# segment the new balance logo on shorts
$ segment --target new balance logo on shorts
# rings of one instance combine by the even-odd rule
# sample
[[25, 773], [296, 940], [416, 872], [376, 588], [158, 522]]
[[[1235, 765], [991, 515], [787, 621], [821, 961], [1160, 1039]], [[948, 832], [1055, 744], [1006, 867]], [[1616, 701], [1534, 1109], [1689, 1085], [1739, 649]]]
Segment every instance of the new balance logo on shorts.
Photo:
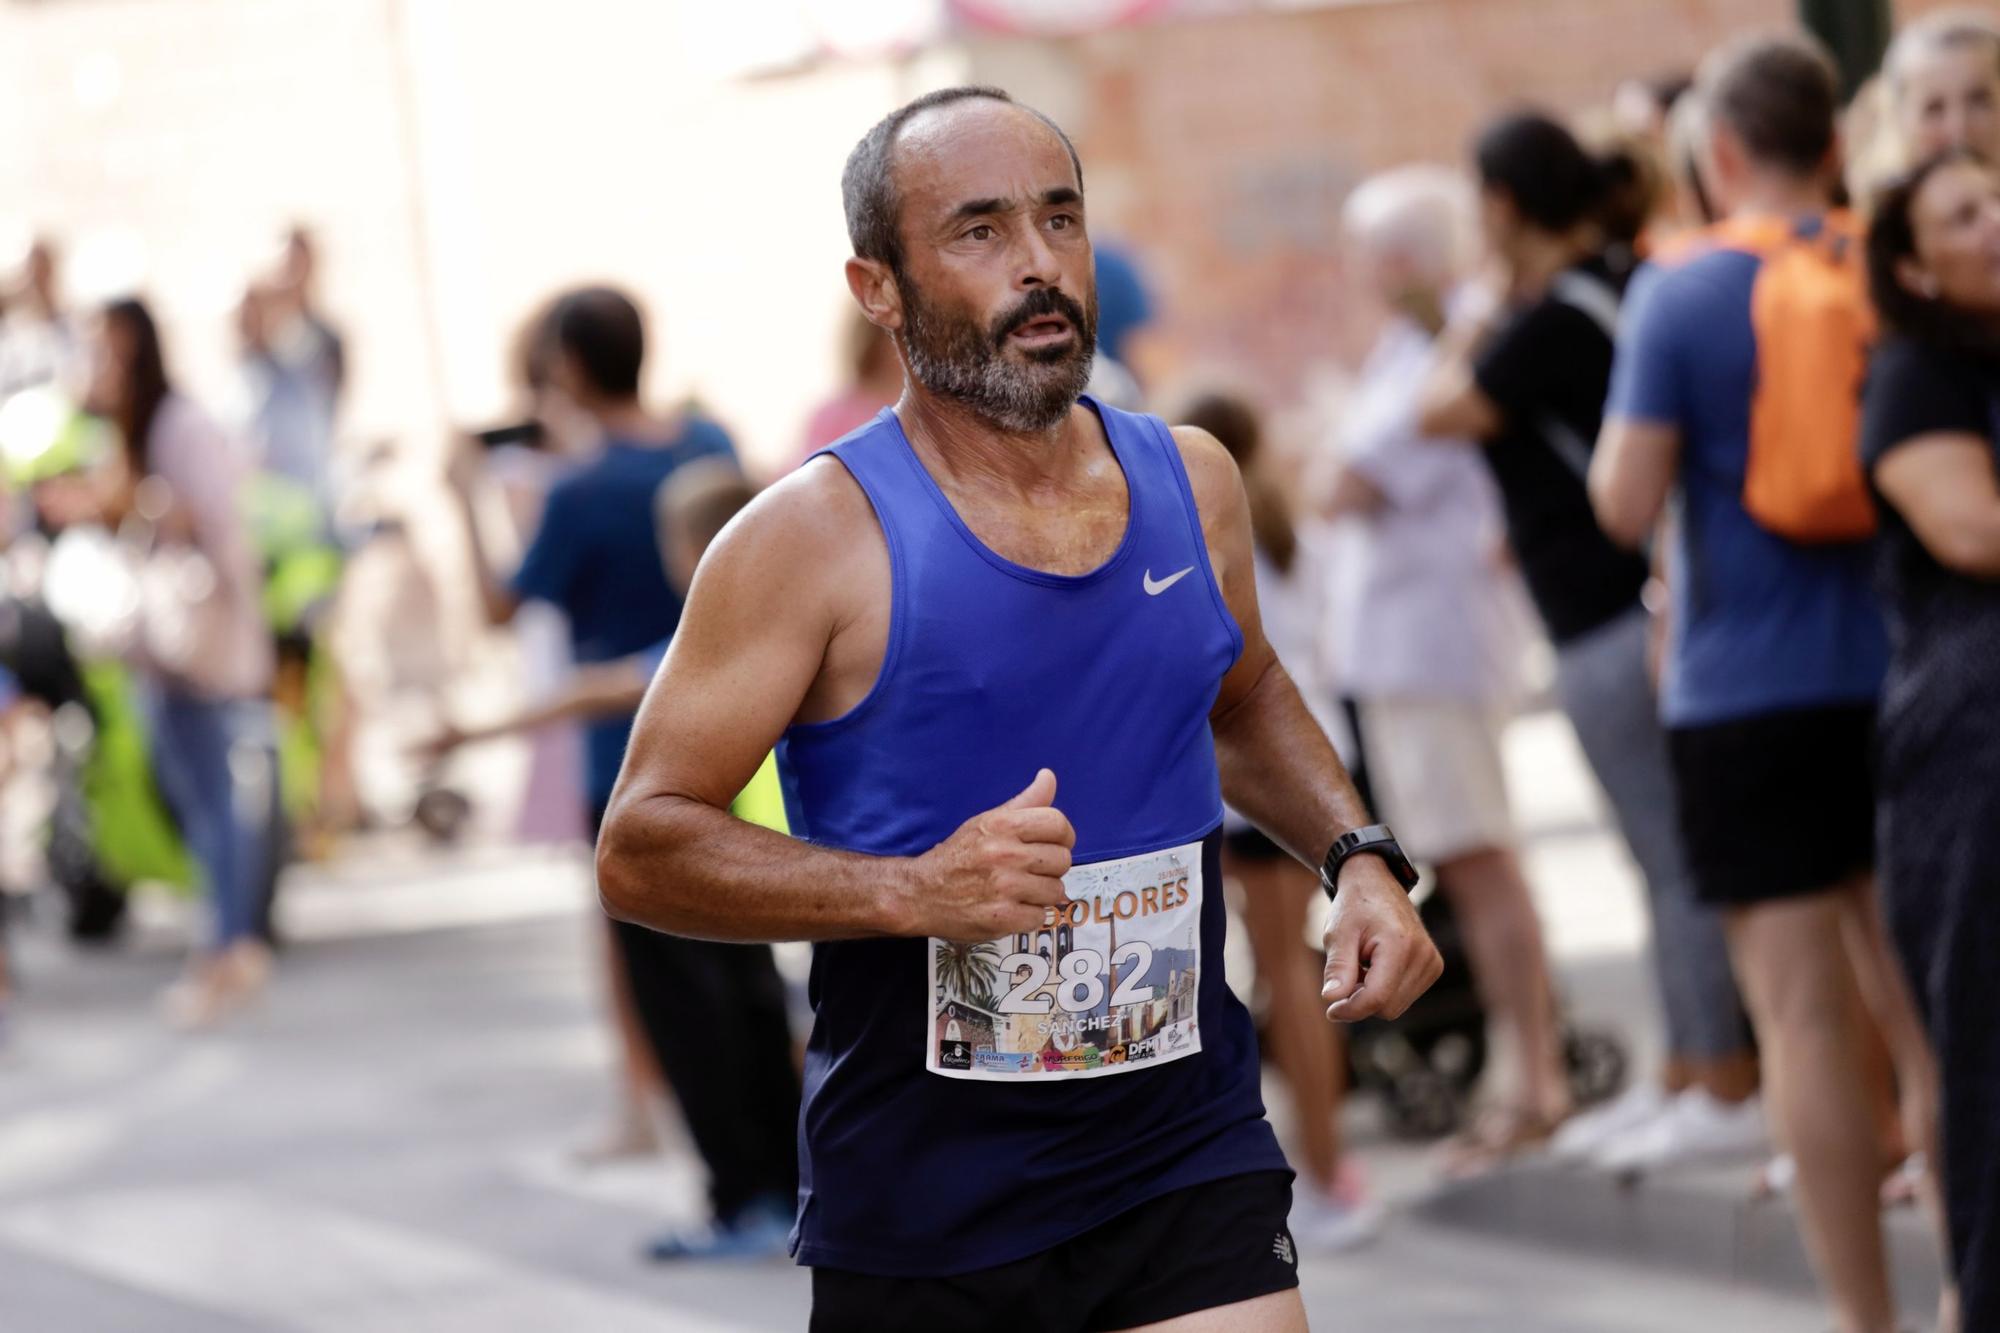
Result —
[[1291, 1237], [1285, 1231], [1280, 1231], [1274, 1238], [1272, 1249], [1273, 1254], [1289, 1267], [1296, 1267], [1296, 1251]]

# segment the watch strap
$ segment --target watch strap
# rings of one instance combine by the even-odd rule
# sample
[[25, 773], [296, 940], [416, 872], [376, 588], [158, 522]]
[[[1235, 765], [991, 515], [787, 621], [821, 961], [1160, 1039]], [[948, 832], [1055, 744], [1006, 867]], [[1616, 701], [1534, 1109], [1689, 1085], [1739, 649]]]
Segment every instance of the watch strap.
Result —
[[1372, 855], [1380, 858], [1406, 891], [1413, 889], [1419, 880], [1418, 873], [1396, 840], [1392, 830], [1386, 824], [1371, 824], [1352, 829], [1336, 838], [1322, 867], [1322, 888], [1330, 898], [1337, 892], [1340, 870], [1347, 860], [1358, 855]]

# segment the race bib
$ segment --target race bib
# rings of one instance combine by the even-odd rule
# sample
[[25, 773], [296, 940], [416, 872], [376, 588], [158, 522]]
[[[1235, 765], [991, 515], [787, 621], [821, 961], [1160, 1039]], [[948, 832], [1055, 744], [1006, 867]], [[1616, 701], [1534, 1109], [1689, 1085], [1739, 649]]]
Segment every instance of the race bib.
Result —
[[928, 940], [931, 1019], [926, 1067], [946, 1077], [1000, 1081], [1039, 1081], [1113, 1074], [1177, 1059], [1201, 1050], [1197, 1013], [1202, 895], [1202, 843], [1197, 842], [1141, 855], [1073, 867], [1063, 880], [1070, 902], [1039, 929], [973, 945]]

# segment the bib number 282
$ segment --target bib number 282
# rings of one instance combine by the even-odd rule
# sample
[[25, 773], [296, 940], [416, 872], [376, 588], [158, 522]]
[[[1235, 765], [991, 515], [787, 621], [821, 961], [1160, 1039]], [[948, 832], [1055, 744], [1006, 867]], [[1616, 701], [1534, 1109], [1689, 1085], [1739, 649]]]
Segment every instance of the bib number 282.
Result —
[[[1014, 953], [1002, 961], [1002, 973], [1020, 978], [997, 1005], [1001, 1014], [1047, 1014], [1057, 1007], [1068, 1013], [1087, 1013], [1103, 1004], [1107, 988], [1104, 954], [1092, 949], [1077, 949], [1063, 956], [1052, 987], [1050, 961], [1039, 953]], [[1135, 1004], [1150, 997], [1150, 990], [1140, 986], [1153, 962], [1154, 948], [1144, 941], [1132, 941], [1118, 948], [1111, 957], [1113, 969], [1121, 979], [1111, 997], [1112, 1006]]]

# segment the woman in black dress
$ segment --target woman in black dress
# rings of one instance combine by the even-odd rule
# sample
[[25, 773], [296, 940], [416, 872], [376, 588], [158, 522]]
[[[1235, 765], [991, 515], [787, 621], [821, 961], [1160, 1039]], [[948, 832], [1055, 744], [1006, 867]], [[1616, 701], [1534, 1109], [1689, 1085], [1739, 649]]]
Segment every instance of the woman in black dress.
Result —
[[1887, 335], [1874, 360], [1867, 389], [1862, 452], [1883, 505], [1880, 561], [1895, 648], [1879, 721], [1878, 841], [1885, 912], [1941, 1065], [1944, 1200], [1965, 1329], [2000, 1329], [2000, 961], [2000, 414], [2000, 172], [1961, 149], [1931, 159], [1882, 195], [1869, 236], [1870, 280]]

